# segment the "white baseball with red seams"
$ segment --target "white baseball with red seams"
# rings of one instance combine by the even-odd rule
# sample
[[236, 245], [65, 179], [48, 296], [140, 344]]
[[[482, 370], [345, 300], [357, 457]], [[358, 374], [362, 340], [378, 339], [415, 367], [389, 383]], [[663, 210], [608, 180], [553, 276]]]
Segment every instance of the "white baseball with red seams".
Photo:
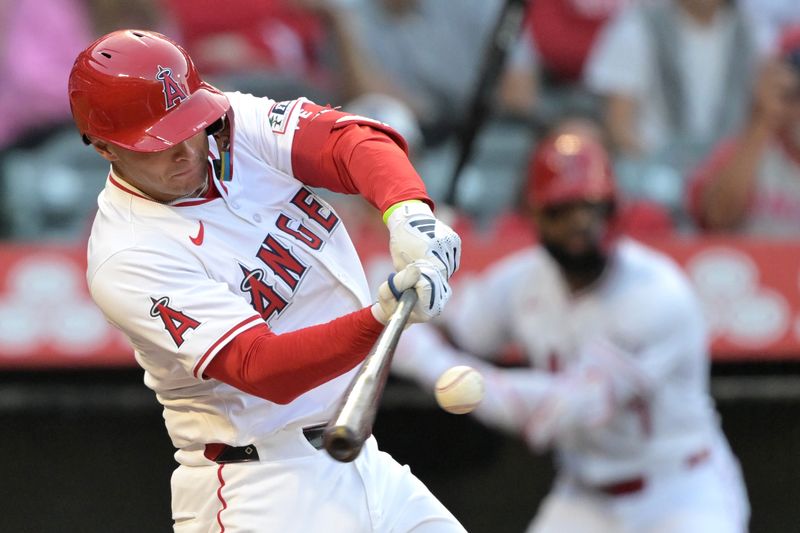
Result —
[[480, 403], [484, 394], [483, 376], [471, 366], [459, 365], [446, 370], [437, 380], [434, 389], [435, 398], [439, 406], [446, 411], [453, 414], [466, 414], [473, 411]]

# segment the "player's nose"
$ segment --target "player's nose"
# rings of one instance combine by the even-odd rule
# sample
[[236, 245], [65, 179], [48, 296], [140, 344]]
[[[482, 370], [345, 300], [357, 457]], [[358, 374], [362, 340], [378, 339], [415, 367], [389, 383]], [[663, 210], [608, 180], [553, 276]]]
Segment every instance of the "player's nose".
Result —
[[576, 231], [589, 231], [595, 224], [595, 217], [590, 207], [582, 205], [576, 205], [568, 212], [567, 217], [570, 227]]

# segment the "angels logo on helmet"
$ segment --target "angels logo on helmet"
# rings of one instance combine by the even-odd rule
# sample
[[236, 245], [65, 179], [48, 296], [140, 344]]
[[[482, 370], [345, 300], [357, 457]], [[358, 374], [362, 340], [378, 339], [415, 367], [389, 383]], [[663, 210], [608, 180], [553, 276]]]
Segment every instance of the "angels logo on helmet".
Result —
[[164, 94], [166, 110], [170, 110], [180, 102], [188, 97], [186, 93], [173, 77], [172, 69], [168, 67], [162, 67], [160, 64], [155, 78], [162, 82], [162, 90]]

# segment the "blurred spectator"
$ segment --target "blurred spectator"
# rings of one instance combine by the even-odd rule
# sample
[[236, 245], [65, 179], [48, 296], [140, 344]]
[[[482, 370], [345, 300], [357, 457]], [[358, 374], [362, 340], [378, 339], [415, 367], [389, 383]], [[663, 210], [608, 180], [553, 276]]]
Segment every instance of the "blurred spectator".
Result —
[[750, 98], [752, 76], [758, 59], [769, 46], [764, 32], [746, 19], [734, 3], [723, 0], [666, 0], [632, 5], [620, 12], [599, 36], [586, 67], [586, 80], [590, 89], [605, 97], [605, 118], [614, 148], [623, 157], [620, 171], [621, 187], [631, 196], [651, 198], [673, 209], [679, 217], [683, 207], [684, 172], [695, 164], [720, 137], [740, 127]]
[[507, 57], [507, 63], [498, 85], [498, 103], [502, 111], [508, 115], [531, 118], [539, 111], [541, 77], [539, 61], [530, 33], [523, 28], [522, 32], [518, 41]]
[[739, 0], [742, 10], [747, 16], [757, 20], [765, 27], [772, 39], [777, 39], [787, 27], [800, 23], [800, 11], [797, 0]]
[[800, 231], [800, 25], [786, 31], [781, 45], [782, 57], [765, 64], [757, 81], [754, 104], [744, 129], [735, 137], [722, 141], [693, 177], [689, 193], [690, 210], [701, 227], [713, 230], [734, 230], [749, 234], [789, 237], [796, 237]]
[[572, 109], [579, 105], [588, 110], [598, 107], [581, 83], [585, 62], [589, 52], [600, 30], [612, 16], [626, 5], [630, 4], [631, 0], [553, 0], [546, 2], [530, 2], [520, 42], [511, 57], [501, 85], [501, 102], [509, 113], [522, 116], [534, 114], [543, 121], [567, 107]]
[[70, 118], [68, 101], [64, 89], [65, 83], [75, 55], [93, 35], [88, 10], [81, 0], [12, 0], [0, 4], [0, 98], [0, 149], [6, 148], [26, 134], [41, 133], [54, 125], [68, 122]]
[[592, 89], [607, 97], [608, 128], [615, 147], [625, 153], [636, 155], [650, 153], [664, 146], [676, 137], [686, 134], [701, 139], [706, 139], [725, 131], [736, 123], [746, 106], [749, 90], [748, 81], [755, 61], [757, 48], [753, 32], [737, 9], [723, 0], [669, 0], [662, 2], [632, 6], [622, 11], [603, 32], [587, 66], [587, 82]]
[[147, 29], [164, 33], [170, 33], [174, 31], [172, 18], [163, 8], [163, 0], [84, 0], [91, 12], [95, 37], [102, 35], [111, 31], [130, 27]]
[[[36, 146], [45, 140], [50, 133], [59, 126], [66, 125], [70, 119], [69, 108], [64, 86], [75, 55], [91, 37], [92, 33], [88, 10], [81, 0], [11, 0], [0, 3], [0, 124], [0, 239], [14, 234], [14, 210], [27, 211], [26, 199], [15, 195], [6, 167], [11, 148]], [[17, 182], [26, 177], [15, 176]]]
[[[367, 94], [386, 93], [390, 87], [388, 82], [369, 60], [356, 36], [357, 28], [355, 11], [358, 0], [285, 0], [316, 15], [325, 23], [329, 34], [330, 47], [334, 52], [333, 57], [328, 56], [329, 68], [337, 74], [335, 82], [337, 93], [340, 98], [337, 103]], [[395, 109], [394, 103], [387, 102], [391, 109]]]
[[213, 0], [166, 0], [167, 7], [173, 14], [186, 49], [191, 52], [199, 69], [210, 74], [214, 74], [267, 68], [311, 76], [318, 75], [318, 46], [323, 33], [319, 20], [282, 0], [235, 0], [228, 2], [224, 9], [219, 9], [219, 3]]
[[165, 0], [175, 18], [183, 43], [196, 59], [198, 69], [212, 77], [221, 86], [235, 86], [240, 90], [269, 96], [278, 100], [295, 97], [299, 92], [314, 100], [339, 103], [372, 88], [370, 71], [361, 57], [353, 36], [352, 17], [348, 7], [350, 0], [234, 0], [226, 2], [224, 10], [214, 0]]
[[555, 79], [575, 82], [581, 79], [586, 58], [598, 34], [609, 18], [626, 5], [631, 4], [633, 0], [553, 0], [546, 2], [531, 2], [525, 28], [532, 40], [543, 68]]
[[42, 239], [74, 240], [85, 237], [96, 202], [84, 191], [101, 189], [103, 181], [98, 179], [96, 158], [87, 153], [72, 125], [65, 87], [75, 56], [96, 35], [125, 24], [137, 27], [152, 27], [157, 21], [162, 27], [165, 17], [156, 10], [154, 0], [138, 0], [130, 2], [119, 0], [12, 0], [0, 4], [0, 113], [3, 118], [0, 127], [0, 237], [29, 240]]
[[359, 0], [354, 12], [360, 23], [359, 34], [363, 39], [362, 46], [372, 64], [379, 65], [391, 86], [392, 95], [402, 99], [413, 109], [429, 139], [445, 135], [463, 120], [466, 108], [475, 88], [488, 36], [496, 21], [500, 5], [499, 0]]

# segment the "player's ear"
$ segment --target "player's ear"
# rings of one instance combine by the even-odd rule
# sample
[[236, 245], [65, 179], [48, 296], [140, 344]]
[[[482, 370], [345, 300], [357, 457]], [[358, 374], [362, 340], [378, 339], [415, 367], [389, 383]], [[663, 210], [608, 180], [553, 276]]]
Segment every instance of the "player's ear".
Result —
[[102, 157], [111, 162], [118, 160], [118, 157], [114, 154], [110, 148], [110, 144], [102, 140], [92, 136], [87, 136], [89, 141], [92, 146]]

